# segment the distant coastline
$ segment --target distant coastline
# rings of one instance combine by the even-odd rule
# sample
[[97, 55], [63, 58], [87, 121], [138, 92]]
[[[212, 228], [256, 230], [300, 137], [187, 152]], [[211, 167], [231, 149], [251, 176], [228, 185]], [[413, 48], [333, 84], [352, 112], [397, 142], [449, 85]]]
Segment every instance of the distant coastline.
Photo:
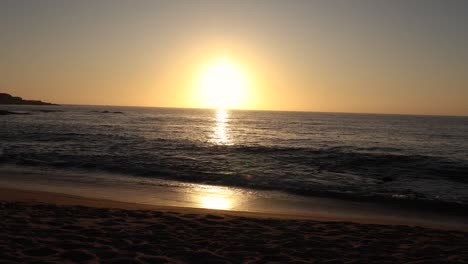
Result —
[[26, 100], [20, 97], [16, 97], [6, 93], [0, 93], [0, 105], [58, 105], [56, 104], [45, 102], [38, 100]]

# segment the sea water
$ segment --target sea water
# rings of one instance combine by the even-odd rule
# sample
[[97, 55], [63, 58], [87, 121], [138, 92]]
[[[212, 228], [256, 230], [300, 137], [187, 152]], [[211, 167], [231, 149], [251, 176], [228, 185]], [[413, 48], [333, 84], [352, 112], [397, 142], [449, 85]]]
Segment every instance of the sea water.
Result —
[[[87, 106], [1, 106], [3, 110], [26, 113], [28, 115], [10, 115], [0, 116], [0, 166], [23, 168], [40, 171], [55, 170], [94, 174], [118, 175], [129, 178], [166, 180], [183, 183], [200, 183], [218, 186], [231, 186], [251, 190], [270, 190], [306, 196], [334, 197], [355, 200], [382, 200], [434, 202], [441, 202], [468, 205], [468, 117], [361, 114], [223, 110]], [[66, 179], [73, 185], [73, 176]]]

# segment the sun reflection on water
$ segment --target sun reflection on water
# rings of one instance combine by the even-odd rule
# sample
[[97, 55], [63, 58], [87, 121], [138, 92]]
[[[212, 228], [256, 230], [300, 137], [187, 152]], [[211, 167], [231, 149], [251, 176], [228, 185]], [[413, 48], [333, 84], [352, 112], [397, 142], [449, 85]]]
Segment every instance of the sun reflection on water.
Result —
[[216, 112], [216, 117], [215, 121], [216, 121], [214, 128], [213, 142], [216, 144], [223, 145], [228, 145], [232, 144], [230, 139], [228, 135], [228, 128], [229, 114], [227, 110], [221, 109], [217, 109]]
[[201, 204], [203, 208], [212, 209], [216, 209], [227, 210], [231, 208], [232, 207], [231, 202], [230, 200], [225, 197], [213, 196], [206, 196], [201, 198]]
[[211, 187], [204, 188], [198, 193], [197, 198], [200, 207], [208, 209], [228, 210], [234, 208], [234, 200], [235, 194], [228, 189], [221, 187], [209, 186]]

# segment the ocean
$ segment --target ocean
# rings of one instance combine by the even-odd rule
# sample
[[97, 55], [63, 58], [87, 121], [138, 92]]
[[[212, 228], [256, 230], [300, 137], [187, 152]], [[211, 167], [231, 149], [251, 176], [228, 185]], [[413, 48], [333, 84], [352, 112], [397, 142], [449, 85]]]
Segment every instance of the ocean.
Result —
[[28, 113], [28, 115], [0, 115], [0, 166], [20, 168], [36, 171], [64, 171], [72, 173], [116, 175], [130, 179], [138, 179], [205, 184], [255, 190], [277, 191], [287, 194], [316, 197], [329, 197], [349, 200], [390, 201], [404, 201], [468, 205], [468, 117], [460, 117], [396, 115], [296, 112], [184, 109], [160, 108], [84, 106], [1, 106], [3, 110]]

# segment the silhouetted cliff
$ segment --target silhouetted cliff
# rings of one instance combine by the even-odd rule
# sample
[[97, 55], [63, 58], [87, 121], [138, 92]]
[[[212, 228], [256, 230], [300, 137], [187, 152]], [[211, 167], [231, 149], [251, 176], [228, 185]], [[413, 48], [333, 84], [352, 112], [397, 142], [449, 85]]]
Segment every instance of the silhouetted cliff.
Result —
[[55, 104], [44, 102], [37, 100], [25, 100], [20, 97], [15, 97], [5, 93], [0, 93], [0, 104], [4, 104], [23, 105], [55, 105]]

